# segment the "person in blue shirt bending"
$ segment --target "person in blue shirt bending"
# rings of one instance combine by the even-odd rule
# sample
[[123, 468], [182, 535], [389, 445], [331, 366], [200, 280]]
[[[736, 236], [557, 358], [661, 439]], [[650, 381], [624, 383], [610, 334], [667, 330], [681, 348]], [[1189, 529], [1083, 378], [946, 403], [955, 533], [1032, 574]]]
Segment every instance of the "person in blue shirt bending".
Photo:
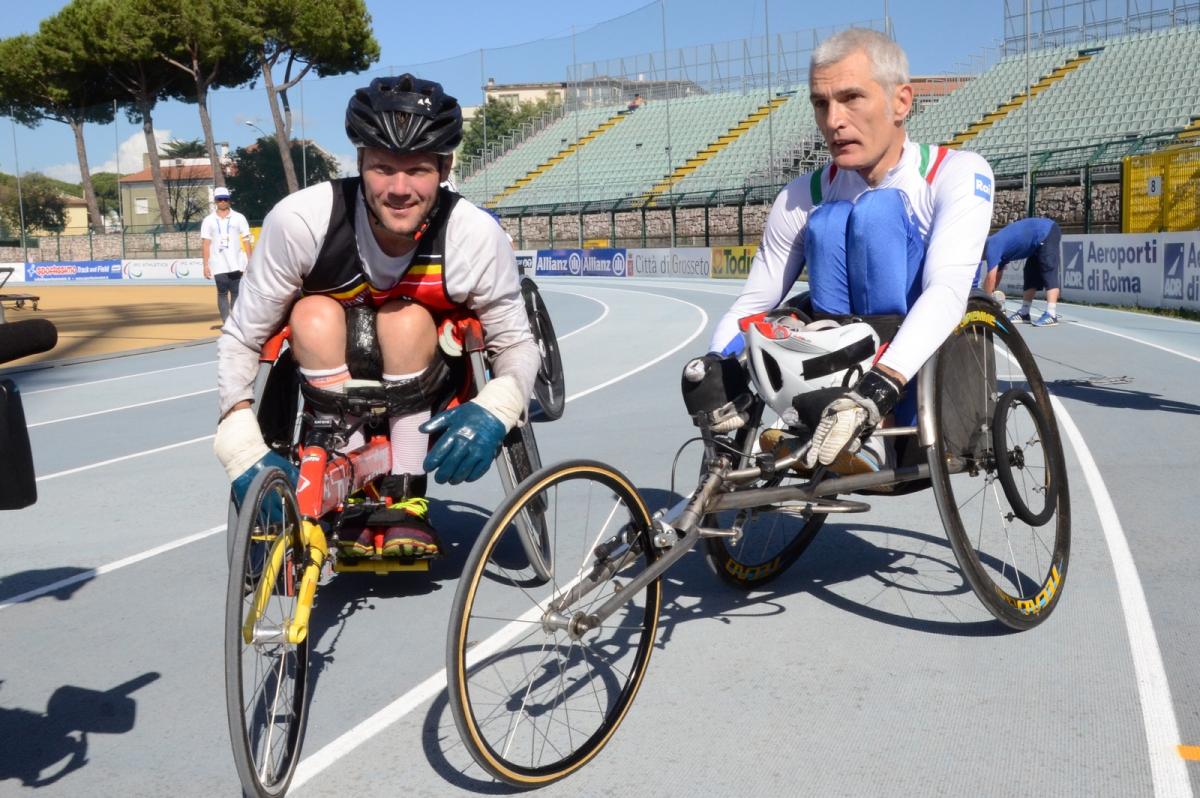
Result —
[[[1011, 261], [1025, 259], [1022, 307], [1009, 316], [1013, 323], [1030, 323], [1039, 327], [1056, 325], [1058, 321], [1056, 305], [1060, 294], [1060, 250], [1061, 230], [1055, 221], [1042, 217], [1032, 217], [1010, 223], [987, 239], [984, 251], [986, 270], [983, 280], [983, 287], [989, 294], [995, 290], [1004, 267]], [[1047, 308], [1040, 318], [1031, 322], [1030, 310], [1033, 298], [1038, 290], [1046, 291]]]

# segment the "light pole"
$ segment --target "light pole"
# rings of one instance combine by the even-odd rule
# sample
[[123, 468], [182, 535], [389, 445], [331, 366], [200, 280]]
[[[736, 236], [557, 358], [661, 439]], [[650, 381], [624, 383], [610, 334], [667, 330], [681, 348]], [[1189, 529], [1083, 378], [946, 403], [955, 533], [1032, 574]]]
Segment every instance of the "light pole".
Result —
[[263, 138], [269, 139], [270, 137], [265, 131], [256, 124], [250, 121], [245, 121], [244, 124], [256, 130], [261, 134]]

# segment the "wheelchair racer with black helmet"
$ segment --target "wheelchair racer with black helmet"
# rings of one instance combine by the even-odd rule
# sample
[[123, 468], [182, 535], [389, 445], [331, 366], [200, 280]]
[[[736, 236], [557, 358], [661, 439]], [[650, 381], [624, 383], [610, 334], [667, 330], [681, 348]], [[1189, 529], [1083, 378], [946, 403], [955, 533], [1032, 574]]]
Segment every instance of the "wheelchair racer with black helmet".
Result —
[[[774, 202], [744, 290], [715, 328], [708, 356], [685, 371], [685, 395], [720, 358], [747, 354], [758, 391], [792, 428], [811, 430], [811, 439], [796, 439], [778, 431], [763, 434], [764, 447], [803, 448], [802, 469], [826, 466], [842, 476], [888, 469], [895, 457], [887, 440], [870, 434], [894, 412], [896, 423], [906, 427], [916, 421], [915, 395], [903, 389], [962, 319], [992, 216], [992, 169], [975, 153], [913, 143], [906, 135], [904, 121], [913, 103], [906, 56], [897, 44], [879, 32], [850, 28], [821, 43], [812, 54], [810, 88], [815, 117], [832, 155], [832, 163], [789, 183]], [[807, 264], [811, 305], [798, 312], [765, 316], [780, 304]], [[713, 400], [691, 399], [688, 412], [713, 409]], [[724, 425], [738, 423], [733, 412]], [[837, 325], [858, 321], [850, 330]]]
[[[436, 83], [408, 75], [378, 79], [355, 92], [346, 111], [346, 132], [358, 152], [359, 176], [318, 184], [282, 199], [267, 216], [237, 304], [218, 343], [219, 422], [214, 449], [233, 483], [234, 500], [239, 503], [256, 472], [272, 464], [294, 475], [295, 467], [267, 447], [253, 408], [253, 386], [263, 344], [285, 323], [289, 325], [292, 351], [307, 390], [334, 398], [356, 379], [381, 381], [394, 409], [389, 422], [393, 472], [378, 487], [389, 503], [365, 522], [371, 527], [385, 527], [382, 556], [423, 557], [438, 555], [440, 544], [427, 516], [426, 475], [450, 484], [479, 479], [486, 472], [507, 432], [515, 426], [527, 406], [539, 365], [539, 351], [531, 335], [511, 246], [489, 215], [445, 186], [463, 129], [460, 104]], [[482, 323], [492, 378], [471, 400], [439, 413], [461, 383], [464, 359], [454, 323], [471, 314]], [[369, 529], [347, 526], [338, 541], [339, 553], [350, 558], [377, 554]], [[347, 450], [363, 443], [351, 436]], [[430, 435], [440, 436], [430, 449]]]

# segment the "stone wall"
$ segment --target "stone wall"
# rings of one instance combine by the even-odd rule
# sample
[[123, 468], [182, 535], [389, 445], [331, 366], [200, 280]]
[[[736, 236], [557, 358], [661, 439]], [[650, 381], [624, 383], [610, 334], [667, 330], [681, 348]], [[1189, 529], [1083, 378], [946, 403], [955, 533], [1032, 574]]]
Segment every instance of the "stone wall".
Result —
[[[189, 257], [200, 257], [201, 238], [198, 230], [184, 233], [168, 233], [108, 234], [31, 238], [29, 243], [38, 245], [29, 247], [29, 258], [31, 262], [106, 260], [129, 258], [173, 259]], [[0, 247], [0, 262], [22, 262], [23, 254], [21, 247]]]
[[[612, 245], [626, 247], [669, 246], [671, 239], [671, 210], [648, 209], [645, 213], [645, 237], [643, 241], [641, 211], [620, 211], [615, 214], [616, 240], [612, 235], [613, 219], [609, 212], [584, 213], [582, 240], [606, 240]], [[742, 239], [738, 236], [738, 207], [730, 206], [710, 208], [708, 213], [709, 245], [757, 244], [771, 205], [743, 206]], [[1083, 186], [1045, 186], [1037, 188], [1036, 213], [1056, 220], [1069, 233], [1084, 232]], [[1120, 232], [1120, 186], [1117, 182], [1092, 185], [1091, 232]], [[549, 248], [551, 244], [548, 216], [528, 216], [521, 220], [519, 237], [517, 218], [505, 217], [502, 224], [520, 246], [526, 249]], [[676, 246], [703, 246], [705, 242], [705, 216], [703, 207], [676, 210], [675, 236]], [[1021, 188], [997, 191], [993, 221], [994, 230], [1026, 215], [1027, 197]], [[564, 248], [577, 246], [580, 239], [580, 223], [578, 214], [555, 215], [553, 247]]]
[[[582, 240], [603, 240], [614, 246], [629, 247], [659, 247], [671, 245], [672, 214], [670, 209], [646, 209], [644, 216], [645, 231], [643, 236], [643, 214], [642, 210], [592, 213], [583, 214]], [[519, 224], [515, 217], [504, 217], [503, 222], [505, 228], [522, 249], [577, 247], [580, 239], [580, 222], [578, 213], [554, 216], [553, 242], [551, 242], [549, 216], [525, 216]], [[758, 242], [770, 205], [749, 205], [742, 208], [742, 241], [738, 232], [738, 206], [713, 207], [708, 209], [709, 245], [753, 244]], [[705, 246], [705, 208], [680, 208], [675, 211], [675, 246]], [[614, 223], [617, 237], [613, 241]]]

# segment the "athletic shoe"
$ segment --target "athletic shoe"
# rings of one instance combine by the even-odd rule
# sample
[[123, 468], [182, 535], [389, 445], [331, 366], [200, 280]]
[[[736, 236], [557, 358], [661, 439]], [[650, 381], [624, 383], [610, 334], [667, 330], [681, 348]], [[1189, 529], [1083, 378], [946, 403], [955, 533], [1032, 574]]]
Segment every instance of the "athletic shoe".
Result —
[[1017, 325], [1022, 323], [1031, 324], [1031, 315], [1027, 312], [1016, 311], [1009, 315], [1009, 321]]
[[385, 508], [371, 513], [364, 528], [343, 526], [338, 542], [338, 550], [344, 557], [363, 558], [378, 555], [384, 557], [427, 558], [439, 556], [440, 542], [435, 531], [427, 520], [428, 504], [426, 499], [418, 497], [394, 501]]
[[1042, 314], [1037, 321], [1033, 322], [1033, 326], [1039, 327], [1054, 326], [1058, 324], [1058, 316], [1050, 314], [1048, 311]]
[[[426, 499], [418, 497], [395, 502], [384, 512], [402, 514], [397, 520], [392, 521], [384, 533], [381, 554], [385, 557], [437, 557], [440, 552], [440, 543], [435, 531], [428, 521], [428, 503]], [[372, 517], [378, 517], [382, 513], [377, 513]]]

